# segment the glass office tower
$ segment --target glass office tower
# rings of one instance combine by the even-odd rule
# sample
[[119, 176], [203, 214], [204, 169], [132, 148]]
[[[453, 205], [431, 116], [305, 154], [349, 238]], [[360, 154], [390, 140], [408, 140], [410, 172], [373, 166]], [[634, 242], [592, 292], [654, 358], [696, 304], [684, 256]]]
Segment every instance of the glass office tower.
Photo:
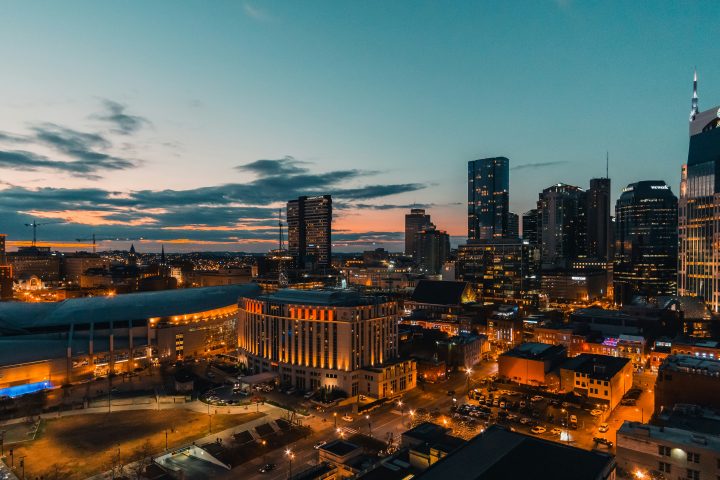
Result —
[[496, 157], [492, 158], [480, 159], [468, 162], [468, 240], [486, 240], [494, 238], [501, 238], [509, 236], [509, 159], [504, 157]]

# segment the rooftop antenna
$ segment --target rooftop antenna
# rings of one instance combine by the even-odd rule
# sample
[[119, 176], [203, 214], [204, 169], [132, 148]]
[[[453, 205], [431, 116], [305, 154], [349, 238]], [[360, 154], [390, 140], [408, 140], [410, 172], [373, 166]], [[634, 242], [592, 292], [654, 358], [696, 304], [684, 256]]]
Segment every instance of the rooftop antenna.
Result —
[[610, 152], [606, 151], [606, 177], [604, 178], [609, 178], [609, 153]]

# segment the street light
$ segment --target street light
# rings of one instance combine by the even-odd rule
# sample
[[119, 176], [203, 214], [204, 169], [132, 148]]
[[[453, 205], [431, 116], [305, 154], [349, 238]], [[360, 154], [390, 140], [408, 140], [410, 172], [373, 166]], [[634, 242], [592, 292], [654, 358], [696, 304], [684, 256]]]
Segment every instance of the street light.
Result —
[[334, 420], [335, 427], [337, 428], [337, 412], [333, 412]]
[[369, 413], [368, 415], [367, 413], [365, 417], [368, 423], [369, 432], [369, 436], [372, 437], [372, 427], [371, 425]]
[[471, 368], [470, 367], [466, 367], [467, 383], [467, 392], [468, 398], [470, 395], [470, 384], [471, 376], [473, 372]]
[[292, 461], [294, 458], [294, 454], [290, 449], [286, 449], [285, 453], [288, 458], [289, 462], [289, 474], [288, 478], [292, 478]]
[[263, 439], [261, 443], [263, 448], [263, 464], [267, 463], [266, 462], [266, 449], [267, 441]]

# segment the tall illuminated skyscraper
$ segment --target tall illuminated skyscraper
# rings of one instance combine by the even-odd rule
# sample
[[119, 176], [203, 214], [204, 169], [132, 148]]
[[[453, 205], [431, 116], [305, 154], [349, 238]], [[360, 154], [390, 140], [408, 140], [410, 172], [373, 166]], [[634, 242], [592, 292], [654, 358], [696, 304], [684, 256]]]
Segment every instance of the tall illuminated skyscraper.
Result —
[[417, 244], [416, 237], [417, 233], [423, 230], [427, 227], [431, 225], [431, 218], [429, 214], [426, 214], [424, 209], [416, 208], [412, 208], [410, 213], [405, 215], [405, 255], [411, 256], [415, 256], [417, 252]]
[[627, 186], [617, 201], [615, 209], [615, 242], [614, 295], [616, 303], [626, 304], [636, 295], [648, 296], [675, 295], [677, 288], [677, 234], [678, 200], [664, 181], [640, 181]]
[[480, 159], [468, 162], [468, 240], [486, 240], [494, 238], [501, 238], [509, 236], [509, 159], [504, 157], [496, 157], [492, 158]]
[[689, 149], [687, 163], [682, 166], [679, 207], [679, 243], [678, 294], [702, 297], [714, 312], [720, 311], [720, 218], [720, 127], [720, 109], [716, 106], [701, 113], [698, 108], [697, 83], [697, 75], [695, 73], [689, 125]]
[[295, 258], [296, 264], [299, 268], [326, 268], [330, 265], [331, 259], [332, 200], [330, 195], [311, 197], [302, 196], [295, 200], [288, 201], [287, 206], [288, 251]]

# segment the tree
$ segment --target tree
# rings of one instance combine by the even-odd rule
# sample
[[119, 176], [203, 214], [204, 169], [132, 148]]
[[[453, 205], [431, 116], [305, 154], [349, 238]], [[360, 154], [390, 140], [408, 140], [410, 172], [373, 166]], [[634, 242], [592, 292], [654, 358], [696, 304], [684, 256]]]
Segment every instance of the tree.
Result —
[[140, 446], [136, 449], [132, 456], [134, 463], [129, 466], [130, 475], [137, 480], [141, 479], [147, 467], [151, 466], [153, 452], [151, 443], [148, 439]]

